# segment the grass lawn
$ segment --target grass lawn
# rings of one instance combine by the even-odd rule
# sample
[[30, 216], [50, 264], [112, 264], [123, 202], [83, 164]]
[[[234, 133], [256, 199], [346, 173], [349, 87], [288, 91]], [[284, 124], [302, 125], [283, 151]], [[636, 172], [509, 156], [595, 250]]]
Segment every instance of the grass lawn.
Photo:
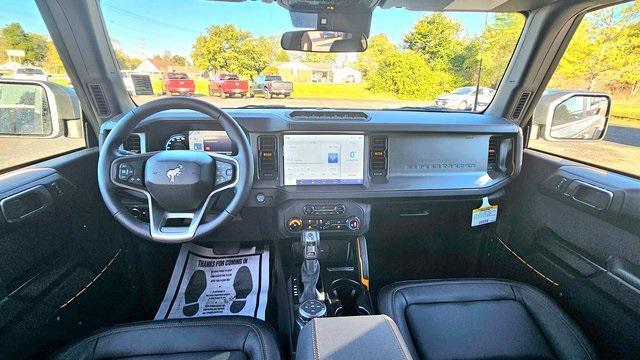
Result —
[[610, 124], [633, 127], [640, 127], [640, 97], [630, 99], [613, 99], [613, 103], [611, 112], [612, 116], [610, 120]]

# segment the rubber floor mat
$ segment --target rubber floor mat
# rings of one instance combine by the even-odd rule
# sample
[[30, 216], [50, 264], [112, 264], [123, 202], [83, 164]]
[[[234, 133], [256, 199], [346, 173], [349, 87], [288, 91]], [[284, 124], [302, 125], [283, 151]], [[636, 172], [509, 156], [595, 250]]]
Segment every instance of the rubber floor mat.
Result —
[[269, 283], [269, 250], [259, 251], [255, 248], [241, 249], [239, 253], [234, 255], [216, 255], [211, 249], [189, 243], [183, 244], [175, 265], [173, 273], [164, 298], [155, 317], [156, 320], [164, 319], [231, 315], [250, 316], [265, 320]]

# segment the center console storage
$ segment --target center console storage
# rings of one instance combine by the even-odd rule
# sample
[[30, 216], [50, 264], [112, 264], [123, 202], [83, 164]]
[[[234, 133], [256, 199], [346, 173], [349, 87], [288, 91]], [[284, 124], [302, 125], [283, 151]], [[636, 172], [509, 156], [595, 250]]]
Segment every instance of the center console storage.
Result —
[[312, 319], [301, 331], [297, 343], [296, 359], [305, 360], [379, 359], [412, 359], [411, 355], [395, 323], [387, 315], [370, 315], [372, 316], [321, 318]]

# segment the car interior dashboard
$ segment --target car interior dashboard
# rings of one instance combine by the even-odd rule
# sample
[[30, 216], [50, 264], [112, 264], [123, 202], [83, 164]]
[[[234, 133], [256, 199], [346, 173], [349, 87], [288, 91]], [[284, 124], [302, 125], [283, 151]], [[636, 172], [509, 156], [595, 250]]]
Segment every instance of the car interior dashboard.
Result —
[[[278, 214], [278, 229], [283, 236], [292, 236], [304, 229], [321, 228], [326, 231], [365, 233], [369, 224], [369, 203], [380, 200], [409, 201], [418, 198], [466, 198], [479, 199], [497, 192], [519, 173], [522, 159], [522, 134], [518, 126], [504, 119], [481, 114], [402, 111], [355, 111], [279, 109], [228, 109], [228, 113], [238, 122], [248, 136], [254, 157], [255, 170], [251, 194], [244, 208], [275, 208]], [[151, 116], [142, 121], [123, 145], [124, 150], [141, 153], [169, 150], [187, 150], [215, 152], [233, 156], [238, 152], [218, 122], [198, 112], [183, 110], [169, 110]], [[103, 124], [101, 131], [101, 142], [119, 119], [115, 118]]]
[[[253, 189], [285, 200], [312, 196], [316, 197], [332, 196], [360, 198], [383, 197], [479, 195], [495, 192], [520, 171], [522, 137], [519, 127], [507, 120], [479, 114], [390, 111], [341, 111], [268, 109], [242, 109], [229, 111], [248, 135], [253, 150], [256, 167]], [[123, 146], [126, 150], [139, 153], [167, 150], [188, 150], [213, 152], [234, 155], [236, 150], [220, 125], [206, 116], [192, 111], [170, 110], [151, 116], [142, 122]], [[103, 124], [101, 134], [102, 140], [116, 122], [117, 118]], [[255, 198], [247, 206], [262, 206]]]

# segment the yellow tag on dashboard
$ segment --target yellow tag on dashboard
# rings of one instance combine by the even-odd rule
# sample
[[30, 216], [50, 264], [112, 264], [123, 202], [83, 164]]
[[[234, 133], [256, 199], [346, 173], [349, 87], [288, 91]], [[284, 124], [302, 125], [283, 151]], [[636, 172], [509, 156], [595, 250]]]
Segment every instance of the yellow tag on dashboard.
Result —
[[472, 217], [471, 226], [473, 227], [486, 224], [495, 222], [497, 219], [498, 205], [493, 205], [489, 204], [488, 197], [484, 197], [483, 202], [480, 208], [473, 209], [472, 213]]

